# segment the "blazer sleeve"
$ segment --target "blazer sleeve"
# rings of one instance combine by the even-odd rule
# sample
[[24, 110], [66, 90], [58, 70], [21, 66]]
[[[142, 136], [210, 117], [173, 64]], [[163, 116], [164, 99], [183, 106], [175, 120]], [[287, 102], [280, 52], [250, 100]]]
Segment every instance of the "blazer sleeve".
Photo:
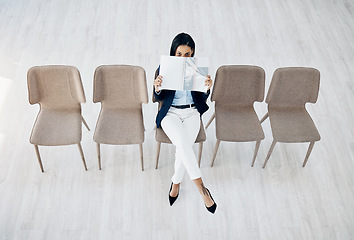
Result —
[[159, 101], [164, 100], [165, 95], [165, 91], [164, 90], [160, 90], [159, 94], [156, 93], [155, 89], [154, 87], [153, 91], [155, 99]]
[[202, 94], [203, 100], [206, 101], [210, 94], [210, 88], [207, 92]]
[[[161, 90], [159, 91], [161, 92], [157, 93], [156, 94], [155, 87], [153, 87], [153, 92], [154, 96], [157, 101], [161, 101], [164, 100], [165, 95], [165, 91]], [[156, 69], [154, 79], [155, 80], [159, 74], [160, 66]]]

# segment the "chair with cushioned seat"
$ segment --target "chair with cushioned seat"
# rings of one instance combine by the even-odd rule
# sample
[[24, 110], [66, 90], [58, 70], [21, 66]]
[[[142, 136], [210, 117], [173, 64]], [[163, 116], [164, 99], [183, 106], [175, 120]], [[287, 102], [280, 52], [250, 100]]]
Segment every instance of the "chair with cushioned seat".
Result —
[[310, 142], [307, 153], [302, 166], [305, 167], [315, 142], [320, 140], [320, 135], [311, 117], [306, 110], [305, 105], [307, 102], [316, 103], [319, 91], [320, 77], [320, 73], [317, 69], [301, 67], [289, 67], [285, 68], [280, 68], [275, 71], [273, 75], [266, 99], [266, 103], [268, 103], [268, 113], [262, 118], [261, 123], [269, 116], [273, 137], [273, 141], [266, 158], [263, 167], [265, 167], [277, 142], [291, 143]]
[[145, 131], [143, 118], [142, 103], [148, 103], [148, 99], [145, 70], [142, 67], [125, 65], [106, 65], [95, 68], [94, 80], [93, 103], [101, 102], [101, 110], [98, 118], [94, 135], [94, 140], [97, 144], [97, 151], [100, 171], [101, 169], [101, 163], [100, 144], [122, 145], [135, 144], [139, 144], [141, 164], [142, 171], [144, 170], [143, 153], [144, 131]]
[[37, 66], [33, 67], [28, 70], [27, 78], [30, 104], [34, 104], [38, 103], [41, 107], [32, 130], [30, 141], [34, 146], [42, 173], [44, 170], [40, 155], [38, 146], [53, 146], [77, 144], [81, 155], [85, 170], [87, 170], [85, 159], [80, 142], [82, 138], [81, 122], [89, 129], [84, 119], [81, 114], [81, 103], [85, 103], [85, 96], [81, 80], [80, 74], [78, 69], [72, 66], [65, 66], [54, 65], [50, 66]]
[[212, 93], [211, 100], [215, 102], [215, 112], [208, 124], [208, 126], [215, 116], [216, 137], [217, 141], [214, 150], [211, 166], [213, 166], [219, 146], [221, 141], [238, 142], [243, 142], [256, 141], [256, 144], [251, 166], [253, 166], [257, 155], [261, 140], [264, 140], [264, 133], [257, 115], [254, 109], [253, 105], [255, 101], [262, 102], [264, 98], [265, 73], [263, 69], [257, 66], [237, 65], [220, 66], [216, 74], [214, 87]]

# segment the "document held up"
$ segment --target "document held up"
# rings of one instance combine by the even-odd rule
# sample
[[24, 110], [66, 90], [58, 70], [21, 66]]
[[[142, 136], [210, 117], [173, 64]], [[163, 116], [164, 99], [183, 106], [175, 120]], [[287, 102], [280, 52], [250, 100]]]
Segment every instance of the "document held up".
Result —
[[161, 89], [177, 90], [188, 91], [186, 90], [194, 91], [207, 92], [207, 86], [205, 86], [206, 75], [208, 75], [208, 58], [181, 57], [169, 56], [161, 56], [160, 65], [160, 70], [159, 75], [163, 76], [163, 81], [160, 88]]

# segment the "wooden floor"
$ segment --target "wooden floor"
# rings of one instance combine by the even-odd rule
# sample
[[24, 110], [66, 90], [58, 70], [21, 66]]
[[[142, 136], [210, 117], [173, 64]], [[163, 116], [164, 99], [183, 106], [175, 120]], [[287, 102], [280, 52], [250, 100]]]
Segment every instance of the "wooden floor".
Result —
[[[40, 0], [22, 1], [0, 0], [0, 239], [48, 239], [52, 240], [105, 239], [291, 239], [354, 239], [354, 34], [354, 2], [350, 0], [323, 1], [319, 0], [293, 0], [203, 1], [171, 0], [127, 1], [105, 0], [100, 1]], [[214, 123], [207, 130], [207, 140], [204, 145], [201, 168], [204, 181], [219, 206], [215, 215], [208, 214], [194, 185], [186, 175], [181, 187], [180, 196], [174, 206], [170, 208], [167, 195], [173, 170], [174, 146], [162, 144], [159, 170], [154, 169], [156, 143], [154, 137], [154, 120], [158, 106], [151, 102], [153, 76], [161, 54], [168, 54], [172, 38], [181, 31], [189, 32], [196, 41], [196, 56], [210, 57], [210, 72], [213, 78], [218, 67], [224, 64], [250, 64], [265, 68], [267, 91], [274, 69], [286, 66], [306, 66], [318, 68], [322, 74], [318, 102], [307, 106], [323, 139], [316, 143], [306, 168], [301, 167], [308, 144], [277, 144], [266, 168], [261, 167], [272, 141], [269, 119], [263, 125], [266, 137], [261, 144], [255, 166], [250, 168], [255, 143], [221, 143], [214, 167], [210, 168], [212, 153], [216, 141]], [[75, 65], [80, 70], [87, 100], [82, 106], [84, 116], [92, 130], [88, 132], [83, 126], [82, 144], [88, 167], [85, 173], [77, 146], [40, 147], [45, 173], [41, 173], [33, 147], [28, 141], [39, 106], [28, 104], [26, 73], [31, 66], [47, 64]], [[92, 102], [93, 73], [96, 67], [103, 64], [130, 64], [142, 66], [146, 71], [150, 103], [144, 105], [145, 139], [144, 145], [145, 171], [141, 172], [138, 146], [103, 146], [101, 150], [103, 170], [99, 172], [93, 133], [100, 106]], [[260, 119], [266, 112], [266, 103], [256, 103], [255, 108]], [[210, 109], [203, 117], [205, 125], [214, 110], [214, 103], [208, 100]]]

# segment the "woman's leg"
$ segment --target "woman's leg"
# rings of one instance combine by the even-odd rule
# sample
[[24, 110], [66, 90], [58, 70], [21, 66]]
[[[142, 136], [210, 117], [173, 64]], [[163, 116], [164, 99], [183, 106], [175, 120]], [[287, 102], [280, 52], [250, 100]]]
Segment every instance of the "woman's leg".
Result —
[[199, 191], [203, 198], [203, 200], [206, 206], [209, 207], [213, 205], [214, 203], [214, 202], [211, 198], [209, 193], [203, 183], [202, 179], [200, 178], [196, 179], [193, 180], [193, 181], [197, 187]]
[[194, 143], [200, 128], [200, 119], [199, 114], [196, 109], [176, 109], [172, 108], [164, 118], [161, 123], [162, 128], [171, 141], [176, 147], [175, 173], [172, 178], [172, 182], [176, 184], [180, 183], [183, 178], [184, 172], [186, 169], [191, 179], [196, 179], [201, 177], [201, 175], [193, 149], [193, 145]]
[[175, 173], [172, 178], [173, 185], [170, 194], [171, 197], [176, 197], [179, 191], [179, 185], [183, 178], [184, 171], [186, 169], [190, 177], [196, 185], [203, 198], [204, 203], [208, 207], [212, 206], [214, 203], [209, 193], [205, 187], [201, 178], [201, 175], [193, 149], [193, 145], [200, 130], [200, 117], [198, 112], [194, 109], [185, 110], [171, 109], [161, 123], [163, 129], [172, 142], [176, 147]]
[[[191, 116], [187, 111], [183, 111], [187, 113], [186, 116], [181, 116], [183, 121], [183, 125], [188, 135], [188, 144], [193, 145], [198, 134], [200, 130], [200, 118], [199, 113], [197, 114], [198, 118], [194, 118], [197, 116]], [[197, 178], [191, 178], [197, 187], [199, 191], [203, 198], [204, 204], [208, 207], [212, 206], [214, 203], [209, 193], [204, 185], [201, 177]], [[193, 162], [193, 164], [197, 162], [196, 158]], [[178, 190], [177, 188], [177, 193], [175, 194], [178, 194]], [[191, 163], [191, 161], [188, 162]]]

